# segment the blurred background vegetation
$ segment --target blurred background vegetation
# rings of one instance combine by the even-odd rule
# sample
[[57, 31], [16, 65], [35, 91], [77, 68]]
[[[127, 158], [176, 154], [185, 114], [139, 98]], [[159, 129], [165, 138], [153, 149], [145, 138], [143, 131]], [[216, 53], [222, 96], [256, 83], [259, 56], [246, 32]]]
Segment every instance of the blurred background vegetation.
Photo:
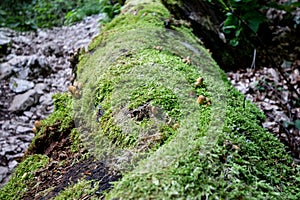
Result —
[[22, 31], [35, 30], [38, 28], [47, 28], [55, 26], [68, 25], [80, 20], [87, 16], [95, 14], [103, 13], [107, 16], [103, 20], [106, 22], [111, 20], [114, 16], [118, 14], [122, 5], [124, 0], [1, 0], [0, 5], [0, 27], [8, 27], [17, 30]]

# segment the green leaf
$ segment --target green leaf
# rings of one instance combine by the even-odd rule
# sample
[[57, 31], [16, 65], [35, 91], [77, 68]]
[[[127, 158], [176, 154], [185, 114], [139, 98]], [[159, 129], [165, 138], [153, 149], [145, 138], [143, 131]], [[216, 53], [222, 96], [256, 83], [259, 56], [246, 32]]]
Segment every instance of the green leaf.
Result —
[[235, 46], [237, 46], [239, 43], [238, 39], [233, 39], [231, 40], [230, 41], [230, 45]]
[[246, 14], [242, 17], [246, 22], [247, 24], [255, 33], [259, 30], [258, 29], [260, 24], [266, 20], [266, 18], [258, 12], [250, 12]]
[[295, 126], [299, 131], [300, 129], [300, 119], [297, 119], [295, 122]]

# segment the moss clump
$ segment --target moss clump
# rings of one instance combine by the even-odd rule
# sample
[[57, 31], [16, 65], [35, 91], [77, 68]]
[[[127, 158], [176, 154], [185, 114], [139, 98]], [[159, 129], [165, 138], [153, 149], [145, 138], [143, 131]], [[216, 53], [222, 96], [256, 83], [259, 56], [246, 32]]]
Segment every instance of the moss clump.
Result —
[[[74, 128], [73, 111], [73, 104], [72, 97], [65, 93], [63, 94], [57, 94], [53, 95], [54, 105], [54, 111], [49, 117], [42, 121], [42, 127], [40, 127], [29, 147], [25, 154], [25, 158], [27, 155], [39, 153], [44, 153], [43, 151], [47, 144], [50, 145], [51, 141], [56, 140], [63, 135], [73, 128]], [[53, 131], [49, 131], [49, 127], [53, 127], [54, 133]]]
[[23, 195], [27, 189], [27, 185], [33, 181], [34, 181], [34, 172], [38, 170], [39, 168], [43, 167], [47, 164], [48, 160], [48, 157], [43, 155], [33, 155], [31, 156], [30, 156], [21, 163], [19, 165], [16, 169], [9, 181], [4, 187], [0, 189], [0, 199], [3, 200], [7, 200], [11, 199], [12, 200], [21, 199]]
[[73, 101], [71, 96], [66, 93], [63, 93], [59, 94], [54, 94], [52, 97], [54, 101], [54, 111], [49, 117], [44, 120], [43, 119], [43, 124], [47, 125], [51, 125], [57, 122], [57, 121], [61, 121], [61, 125], [59, 131], [63, 131], [64, 129], [69, 128], [71, 123], [73, 123]]
[[[54, 198], [54, 200], [58, 200], [73, 199], [79, 199], [85, 197], [90, 197], [89, 200], [96, 191], [98, 186], [97, 187], [94, 183], [94, 187], [91, 187], [91, 181], [83, 180], [79, 180], [75, 185], [71, 185], [61, 192], [60, 191], [59, 195]], [[96, 196], [93, 197], [96, 199]]]
[[[203, 151], [204, 145], [202, 136], [195, 140], [194, 148], [179, 155], [177, 160], [167, 168], [162, 168], [155, 171], [149, 171], [145, 170], [150, 160], [143, 162], [134, 170], [130, 173], [126, 174], [121, 181], [115, 184], [115, 189], [112, 190], [107, 197], [109, 199], [117, 197], [121, 199], [137, 199], [141, 198], [154, 199], [200, 199], [204, 198], [217, 199], [299, 199], [300, 189], [300, 167], [293, 164], [291, 157], [286, 154], [284, 147], [276, 138], [262, 128], [260, 124], [263, 117], [261, 112], [251, 103], [247, 102], [245, 108], [243, 104], [244, 97], [234, 89], [229, 87], [230, 98], [227, 99], [226, 115], [226, 119], [222, 134], [220, 134], [217, 143], [208, 151]], [[158, 163], [152, 163], [154, 166]]]

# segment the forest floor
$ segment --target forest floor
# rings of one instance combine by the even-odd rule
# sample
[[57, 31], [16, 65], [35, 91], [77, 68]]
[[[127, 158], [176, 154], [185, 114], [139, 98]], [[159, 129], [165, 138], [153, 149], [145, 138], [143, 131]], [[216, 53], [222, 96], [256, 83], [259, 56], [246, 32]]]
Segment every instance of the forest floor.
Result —
[[[291, 88], [293, 87], [300, 92], [300, 59], [292, 62], [286, 62], [280, 67], [284, 70], [287, 80], [279, 73], [277, 66], [267, 67], [251, 68], [243, 69], [239, 69], [235, 71], [227, 72], [227, 76], [231, 83], [251, 101], [257, 105], [264, 113], [266, 116], [266, 121], [262, 124], [269, 132], [273, 134], [283, 143], [288, 147], [288, 152], [293, 156], [295, 161], [299, 163], [300, 159], [300, 109], [299, 98]], [[294, 102], [298, 99], [298, 102]]]

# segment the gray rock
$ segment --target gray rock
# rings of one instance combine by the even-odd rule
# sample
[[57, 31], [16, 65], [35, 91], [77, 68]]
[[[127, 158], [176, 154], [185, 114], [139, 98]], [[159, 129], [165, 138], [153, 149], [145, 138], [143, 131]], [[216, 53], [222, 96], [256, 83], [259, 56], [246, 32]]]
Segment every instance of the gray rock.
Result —
[[14, 43], [22, 43], [26, 45], [30, 45], [30, 41], [31, 42], [29, 38], [24, 36], [21, 36], [14, 38], [14, 41], [13, 39]]
[[21, 68], [26, 67], [26, 66], [28, 62], [28, 57], [30, 56], [14, 56], [13, 58], [8, 61], [8, 62], [12, 67], [17, 68]]
[[7, 159], [4, 155], [4, 151], [2, 156], [1, 154], [0, 157], [0, 165], [5, 166], [7, 163]]
[[[3, 145], [2, 150], [3, 151], [7, 154], [12, 154], [16, 153], [15, 150], [17, 147], [16, 145], [8, 144], [7, 143]], [[7, 155], [6, 157], [8, 158]]]
[[14, 160], [13, 160], [9, 162], [8, 165], [9, 170], [11, 170], [15, 168], [18, 164], [18, 162]]
[[30, 81], [25, 80], [12, 77], [10, 80], [9, 86], [11, 90], [15, 92], [16, 93], [21, 93], [27, 91], [32, 88], [34, 87], [34, 83]]
[[52, 72], [52, 70], [46, 57], [44, 56], [35, 55], [32, 55], [28, 56], [15, 56], [11, 59], [7, 63], [12, 66], [14, 71], [19, 74], [18, 77], [21, 78], [25, 79], [29, 78], [27, 77], [28, 75], [32, 78], [39, 78], [37, 77], [42, 76], [44, 77], [48, 75]]
[[44, 92], [43, 91], [47, 88], [47, 84], [41, 83], [39, 83], [35, 85], [34, 90], [39, 94], [43, 94]]
[[23, 113], [26, 117], [31, 118], [33, 114], [33, 112], [27, 111], [26, 111]]
[[7, 159], [10, 160], [21, 158], [24, 156], [24, 153], [17, 153], [15, 150], [16, 153], [11, 155], [7, 155]]
[[21, 69], [14, 68], [14, 70], [16, 73], [18, 78], [23, 79], [27, 79], [30, 73], [30, 69], [28, 68], [19, 68]]
[[13, 72], [13, 67], [7, 63], [3, 63], [1, 64], [0, 65], [0, 80], [3, 79], [4, 79], [10, 76]]
[[33, 89], [30, 90], [23, 94], [16, 95], [13, 100], [8, 110], [13, 112], [22, 111], [23, 111], [30, 107], [38, 102], [38, 96], [37, 92]]
[[32, 127], [24, 126], [19, 126], [16, 128], [16, 132], [20, 134], [23, 134], [32, 132]]
[[44, 32], [46, 31], [39, 30], [38, 32], [38, 36], [42, 39], [43, 38], [48, 38], [48, 33]]
[[0, 49], [0, 53], [4, 53], [5, 54], [7, 53], [7, 49], [10, 43], [11, 43], [11, 39], [4, 34], [2, 34], [4, 33], [0, 31], [0, 44], [1, 48]]
[[[16, 164], [16, 158], [21, 157], [31, 142], [34, 135], [31, 131], [34, 121], [46, 117], [53, 109], [53, 103], [51, 97], [52, 93], [62, 92], [67, 90], [67, 86], [71, 84], [69, 79], [73, 73], [73, 69], [67, 59], [71, 51], [76, 51], [80, 47], [85, 47], [99, 31], [98, 23], [99, 17], [93, 16], [73, 26], [39, 30], [35, 33], [25, 32], [27, 33], [17, 33], [8, 29], [4, 29], [0, 28], [0, 32], [3, 32], [5, 36], [11, 39], [11, 45], [8, 46], [9, 55], [6, 55], [5, 59], [0, 60], [0, 63], [3, 62], [2, 67], [0, 66], [0, 78], [2, 78], [0, 85], [0, 96], [7, 96], [6, 100], [2, 100], [1, 104], [5, 111], [1, 111], [0, 132], [0, 154], [5, 161], [0, 163], [6, 168], [1, 170], [7, 175], [0, 180], [0, 186], [7, 181]], [[23, 91], [23, 94], [17, 94], [9, 88], [9, 78], [14, 74], [16, 78], [35, 82], [33, 88]], [[18, 115], [12, 112], [17, 111]]]
[[19, 116], [18, 119], [20, 121], [24, 123], [25, 123], [29, 122], [29, 118], [27, 116], [21, 115], [23, 116]]
[[48, 94], [50, 93], [46, 94], [40, 97], [39, 102], [43, 105], [52, 105], [53, 101], [52, 100], [52, 94]]
[[8, 172], [8, 168], [6, 167], [4, 167], [0, 166], [0, 182], [4, 181], [2, 180], [6, 178]]
[[28, 146], [30, 142], [31, 142], [33, 137], [34, 137], [34, 136], [33, 132], [32, 134], [28, 134], [22, 135], [19, 136], [18, 139], [26, 143], [26, 146]]
[[40, 76], [46, 77], [47, 76], [52, 72], [52, 70], [46, 57], [44, 56], [43, 56], [34, 55], [29, 57], [27, 67], [29, 67], [31, 71], [30, 76], [31, 77], [36, 78]]
[[17, 55], [14, 54], [10, 54], [6, 56], [6, 60], [8, 61], [15, 57]]

